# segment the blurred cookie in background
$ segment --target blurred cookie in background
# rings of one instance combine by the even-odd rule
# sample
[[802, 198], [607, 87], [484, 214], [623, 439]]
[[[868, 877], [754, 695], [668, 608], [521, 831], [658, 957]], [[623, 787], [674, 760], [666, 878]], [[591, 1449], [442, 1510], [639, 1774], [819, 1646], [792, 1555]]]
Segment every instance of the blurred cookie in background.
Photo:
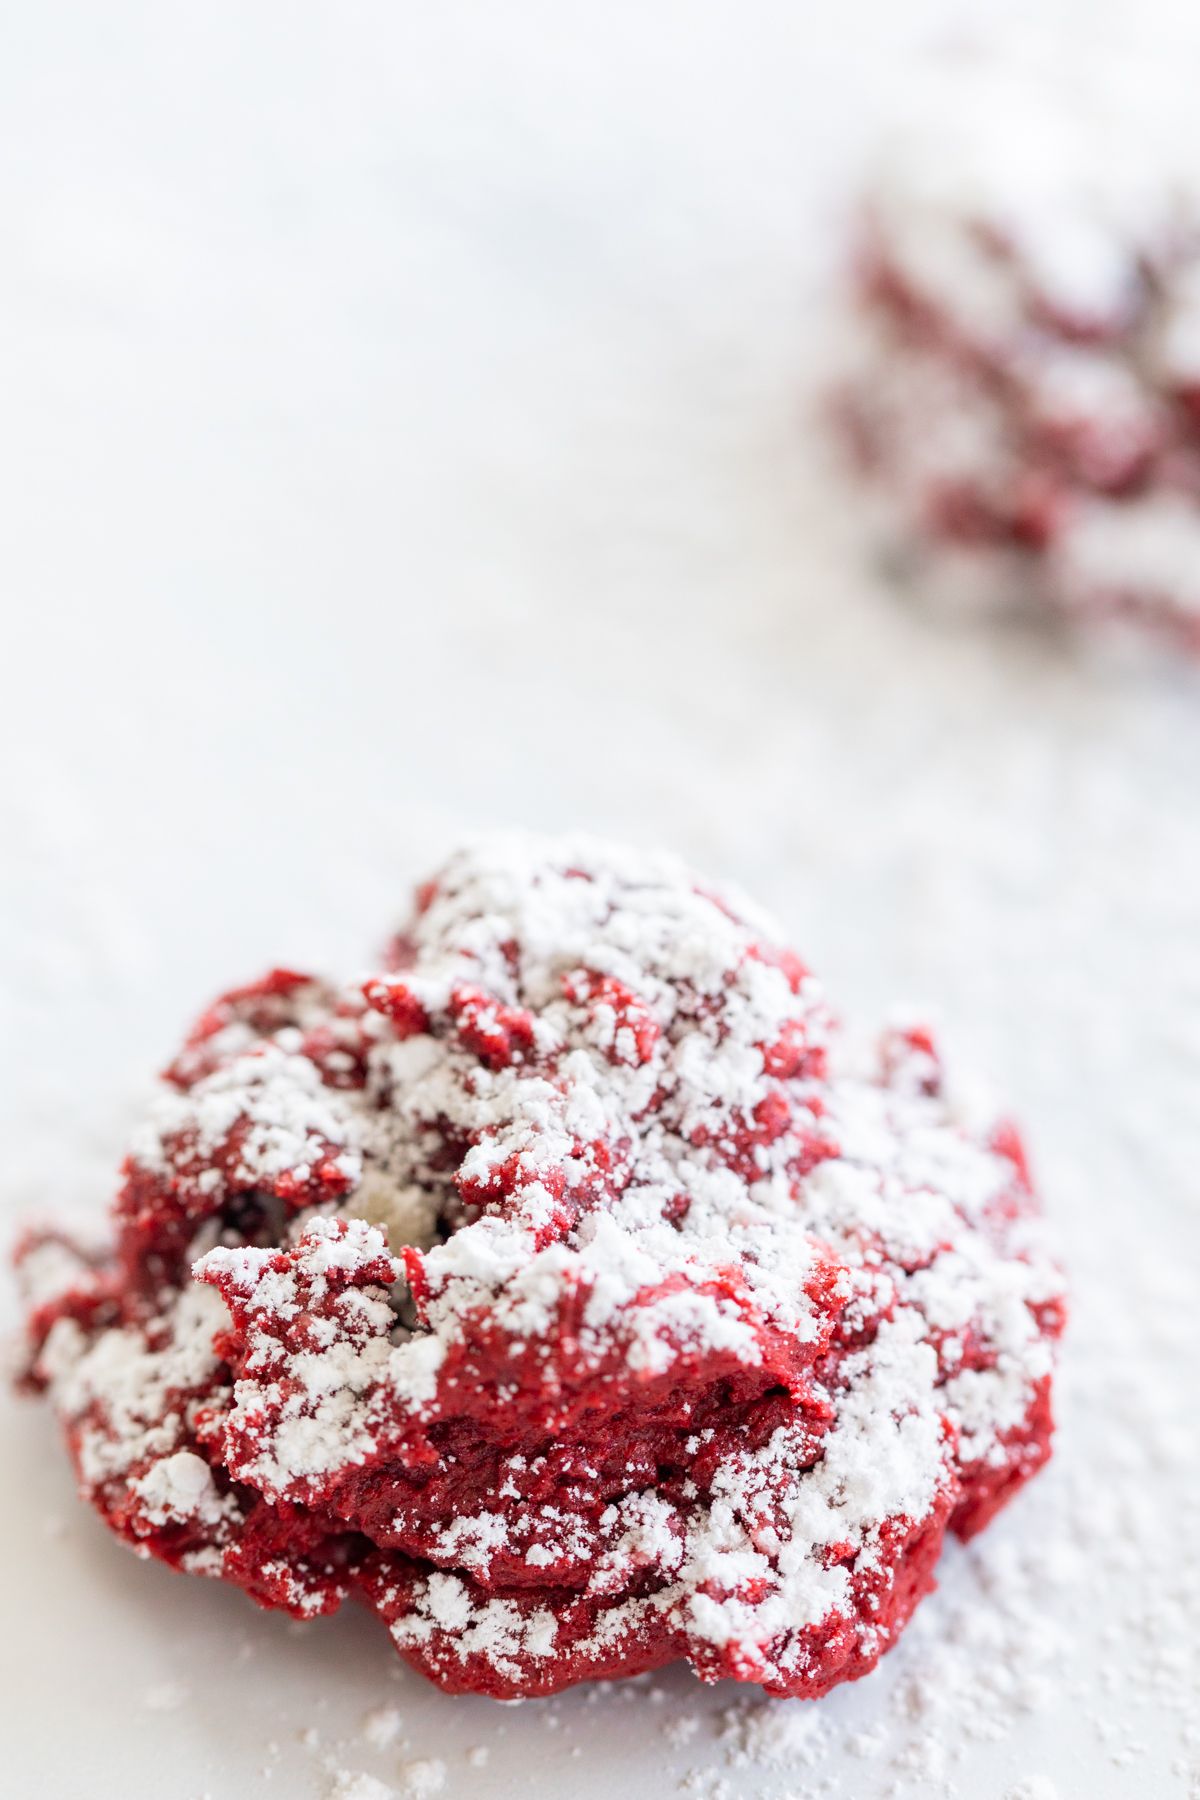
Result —
[[1052, 616], [1134, 624], [1200, 657], [1200, 134], [1182, 91], [1187, 62], [1156, 45], [1153, 60], [1117, 49], [1027, 43], [1001, 57], [977, 47], [933, 63], [881, 135], [860, 196], [849, 277], [852, 299], [832, 397], [835, 425], [857, 471], [881, 507], [888, 548], [955, 607], [1017, 607]]

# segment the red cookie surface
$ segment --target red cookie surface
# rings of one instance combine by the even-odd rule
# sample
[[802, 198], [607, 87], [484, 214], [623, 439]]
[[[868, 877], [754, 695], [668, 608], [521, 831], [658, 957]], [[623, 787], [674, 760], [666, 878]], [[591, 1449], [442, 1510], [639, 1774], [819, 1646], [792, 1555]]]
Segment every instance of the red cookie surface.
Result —
[[446, 1688], [517, 1697], [687, 1659], [705, 1680], [727, 1676], [809, 1696], [870, 1670], [930, 1587], [945, 1531], [976, 1532], [1049, 1454], [1052, 1356], [1064, 1309], [1016, 1131], [959, 1103], [925, 1030], [889, 1031], [867, 1056], [849, 1049], [812, 976], [750, 903], [701, 884], [674, 860], [577, 840], [489, 840], [457, 855], [419, 894], [417, 912], [374, 977], [341, 990], [288, 970], [219, 1000], [187, 1039], [125, 1161], [111, 1251], [87, 1256], [50, 1231], [30, 1233], [19, 1256], [29, 1291], [30, 1379], [51, 1389], [84, 1492], [112, 1529], [146, 1555], [242, 1585], [258, 1602], [307, 1617], [355, 1594], [380, 1614], [401, 1654]]

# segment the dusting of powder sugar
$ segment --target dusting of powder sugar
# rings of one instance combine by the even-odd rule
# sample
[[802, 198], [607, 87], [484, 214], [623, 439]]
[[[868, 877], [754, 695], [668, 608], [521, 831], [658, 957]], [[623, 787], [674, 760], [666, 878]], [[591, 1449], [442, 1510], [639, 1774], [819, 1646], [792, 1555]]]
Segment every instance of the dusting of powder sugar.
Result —
[[370, 1774], [363, 1773], [337, 1772], [328, 1790], [329, 1800], [398, 1800], [397, 1789]]
[[[1183, 1794], [1200, 1777], [1196, 1621], [1200, 1611], [1194, 1571], [1176, 1555], [1176, 1544], [1197, 1535], [1187, 1370], [1195, 1365], [1194, 1294], [1170, 1247], [1145, 1240], [1136, 1256], [1076, 1255], [1076, 1343], [1063, 1387], [1064, 1437], [1058, 1462], [1013, 1512], [974, 1546], [948, 1557], [940, 1593], [918, 1613], [908, 1640], [871, 1680], [853, 1691], [853, 1715], [803, 1703], [746, 1702], [717, 1716], [698, 1702], [673, 1707], [668, 1742], [678, 1753], [705, 1759], [683, 1778], [693, 1793], [741, 1793], [748, 1779], [765, 1795], [807, 1790], [810, 1758], [820, 1744], [854, 1758], [862, 1779], [830, 1779], [821, 1790], [856, 1800], [870, 1792], [972, 1794], [969, 1757], [976, 1745], [1012, 1745], [1016, 1772], [1033, 1761], [1019, 1751], [1025, 1722], [1067, 1711], [1085, 1720], [1115, 1768], [1144, 1771], [1151, 1753], [1138, 1720], [1165, 1708], [1175, 1727], [1171, 1773]], [[1109, 1419], [1103, 1481], [1073, 1452], [1074, 1434], [1091, 1415]], [[396, 1790], [370, 1776], [344, 1776], [337, 1800], [384, 1800]], [[187, 1496], [186, 1464], [164, 1473], [147, 1504], [179, 1506]], [[1031, 1772], [1009, 1783], [1021, 1800], [1051, 1800], [1049, 1777]], [[1097, 1009], [1075, 1035], [1086, 1059], [1104, 1042], [1103, 1013]], [[958, 922], [973, 896], [961, 886], [938, 897], [942, 920]], [[1151, 1168], [1163, 1145], [1131, 1113], [1126, 1124]], [[1087, 1609], [1097, 1590], [1121, 1592], [1095, 1638]], [[1183, 943], [1177, 978], [1200, 997], [1200, 985]], [[1052, 997], [1052, 1005], [1079, 1005], [1083, 971], [1075, 969], [1073, 987]], [[1173, 1531], [1163, 1533], [1159, 1493], [1171, 1494]], [[1176, 917], [1161, 896], [1149, 898], [1168, 930]], [[1047, 1185], [1071, 1205], [1069, 1187], [1058, 1169]], [[141, 1443], [143, 1400], [134, 1405], [128, 1427]], [[1091, 1216], [1092, 1199], [1082, 1195], [1072, 1209], [1080, 1220]], [[1196, 1049], [1180, 1040], [1177, 1051], [1194, 1072]]]

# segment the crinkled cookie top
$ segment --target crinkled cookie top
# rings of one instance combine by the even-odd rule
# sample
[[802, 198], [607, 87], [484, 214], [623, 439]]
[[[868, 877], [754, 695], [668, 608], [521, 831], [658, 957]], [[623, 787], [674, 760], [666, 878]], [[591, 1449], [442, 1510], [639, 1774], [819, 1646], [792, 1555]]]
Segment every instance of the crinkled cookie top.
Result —
[[871, 1668], [928, 1587], [946, 1527], [973, 1532], [1048, 1455], [1052, 1348], [1064, 1315], [1017, 1136], [1009, 1124], [960, 1114], [927, 1031], [891, 1030], [868, 1058], [852, 1058], [812, 976], [751, 904], [703, 885], [673, 859], [575, 839], [501, 838], [461, 851], [419, 893], [415, 915], [370, 979], [341, 989], [289, 970], [226, 995], [197, 1023], [132, 1145], [114, 1208], [115, 1245], [96, 1255], [42, 1230], [24, 1243], [33, 1379], [51, 1387], [85, 1493], [119, 1535], [180, 1568], [234, 1580], [262, 1603], [311, 1615], [355, 1592], [382, 1615], [401, 1653], [446, 1687], [522, 1695], [687, 1658], [706, 1679], [728, 1675], [807, 1695]]

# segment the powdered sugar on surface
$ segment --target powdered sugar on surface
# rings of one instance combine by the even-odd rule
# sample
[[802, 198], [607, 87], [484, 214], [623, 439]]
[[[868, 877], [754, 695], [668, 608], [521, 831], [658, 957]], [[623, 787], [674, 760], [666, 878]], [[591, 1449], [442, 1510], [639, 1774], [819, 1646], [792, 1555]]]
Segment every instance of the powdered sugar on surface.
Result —
[[328, 1790], [329, 1800], [396, 1800], [395, 1788], [366, 1773], [342, 1772], [335, 1776], [332, 1785]]
[[[870, 1019], [892, 996], [930, 1005], [1014, 1102], [1064, 1243], [1074, 1298], [1056, 1461], [972, 1549], [943, 1560], [940, 1589], [875, 1675], [820, 1702], [821, 1756], [780, 1768], [727, 1732], [731, 1698], [668, 1673], [626, 1689], [496, 1709], [382, 1673], [378, 1634], [352, 1612], [293, 1631], [217, 1588], [131, 1565], [81, 1515], [41, 1416], [6, 1405], [5, 1563], [20, 1651], [6, 1671], [10, 1775], [34, 1793], [78, 1783], [57, 1690], [95, 1696], [89, 1740], [138, 1800], [160, 1796], [168, 1758], [190, 1757], [185, 1796], [323, 1795], [331, 1779], [302, 1735], [396, 1790], [406, 1760], [443, 1758], [449, 1792], [493, 1800], [510, 1792], [758, 1795], [997, 1799], [1043, 1775], [1065, 1800], [1185, 1799], [1196, 1784], [1193, 1393], [1196, 1244], [1200, 707], [1188, 678], [1101, 666], [1038, 634], [937, 628], [864, 566], [858, 526], [796, 445], [803, 292], [833, 241], [819, 184], [893, 72], [899, 9], [847, 17], [854, 40], [840, 59], [793, 6], [759, 13], [770, 56], [748, 58], [744, 9], [716, 6], [664, 33], [645, 9], [555, 27], [555, 8], [486, 39], [430, 21], [371, 92], [337, 75], [348, 49], [295, 14], [265, 43], [243, 10], [235, 62], [196, 33], [146, 66], [145, 33], [80, 31], [71, 53], [98, 76], [62, 86], [60, 18], [30, 12], [3, 121], [27, 139], [3, 168], [39, 186], [12, 242], [39, 246], [38, 282], [9, 292], [14, 418], [37, 424], [21, 441], [5, 531], [34, 603], [18, 620], [36, 675], [7, 699], [0, 963], [11, 1029], [3, 1088], [5, 1208], [99, 1212], [152, 1068], [199, 997], [281, 954], [347, 970], [439, 847], [487, 824], [587, 827], [676, 847], [765, 899], [853, 1016]], [[409, 1746], [381, 1754], [360, 1738], [365, 1709], [399, 1699]], [[157, 1715], [139, 1697], [169, 1674], [190, 1690], [186, 1708]], [[200, 115], [220, 118], [230, 161], [204, 154]], [[393, 263], [397, 224], [433, 280]], [[64, 158], [89, 172], [63, 221]], [[274, 1736], [284, 1753], [269, 1782], [258, 1773]], [[467, 95], [473, 146], [456, 143]]]

